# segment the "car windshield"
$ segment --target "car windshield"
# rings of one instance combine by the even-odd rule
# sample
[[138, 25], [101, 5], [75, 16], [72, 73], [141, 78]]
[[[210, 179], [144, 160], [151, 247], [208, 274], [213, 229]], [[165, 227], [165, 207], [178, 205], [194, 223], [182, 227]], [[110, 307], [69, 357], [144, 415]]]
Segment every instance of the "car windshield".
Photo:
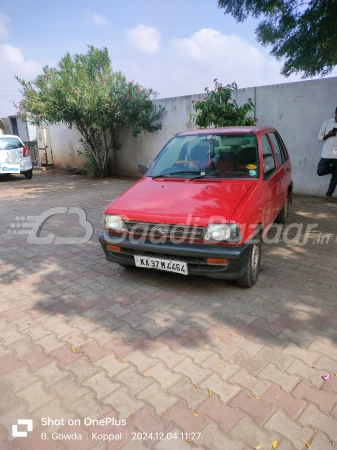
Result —
[[14, 137], [1, 137], [0, 135], [0, 151], [3, 150], [10, 150], [17, 149], [22, 147], [22, 144], [19, 139], [18, 139]]
[[226, 178], [240, 177], [251, 178], [257, 178], [259, 173], [259, 162], [256, 138], [254, 134], [240, 135], [229, 134], [223, 135], [197, 134], [199, 135], [181, 136], [174, 137], [163, 149], [159, 154], [150, 167], [146, 175], [150, 177], [169, 177], [190, 178], [188, 179], [209, 177]]

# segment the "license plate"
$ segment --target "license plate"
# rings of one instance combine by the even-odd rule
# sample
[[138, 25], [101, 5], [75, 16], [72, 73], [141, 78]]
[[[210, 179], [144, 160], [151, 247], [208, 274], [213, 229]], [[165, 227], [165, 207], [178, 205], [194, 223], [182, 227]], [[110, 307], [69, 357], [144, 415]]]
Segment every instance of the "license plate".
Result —
[[134, 256], [135, 260], [135, 265], [138, 267], [149, 268], [173, 272], [185, 275], [188, 275], [187, 263], [177, 261], [148, 257], [138, 256]]

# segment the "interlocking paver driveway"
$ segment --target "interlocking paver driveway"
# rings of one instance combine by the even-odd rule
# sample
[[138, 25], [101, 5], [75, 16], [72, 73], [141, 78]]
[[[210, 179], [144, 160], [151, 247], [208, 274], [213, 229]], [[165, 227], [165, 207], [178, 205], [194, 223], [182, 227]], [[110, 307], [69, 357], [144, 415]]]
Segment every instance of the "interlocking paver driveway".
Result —
[[[37, 173], [31, 181], [15, 177], [0, 182], [0, 416], [0, 448], [21, 449], [143, 449], [182, 449], [195, 448], [240, 450], [262, 445], [262, 449], [270, 449], [273, 441], [277, 441], [279, 450], [305, 449], [305, 439], [313, 450], [329, 450], [337, 439], [337, 334], [337, 254], [336, 231], [337, 205], [326, 204], [319, 198], [295, 197], [289, 222], [306, 225], [317, 222], [318, 226], [295, 246], [288, 242], [289, 236], [297, 233], [295, 226], [280, 244], [264, 244], [261, 278], [253, 289], [244, 290], [229, 282], [133, 269], [124, 269], [105, 260], [97, 239], [104, 207], [135, 180], [127, 179], [89, 180], [83, 177], [49, 172]], [[26, 236], [16, 233], [27, 216], [38, 216], [51, 207], [83, 207], [95, 230], [91, 241], [81, 245], [28, 245]], [[45, 224], [40, 235], [80, 236], [84, 234], [74, 214], [53, 216]], [[32, 419], [35, 427], [26, 437], [12, 437], [12, 426], [19, 419]], [[82, 436], [82, 441], [61, 439], [75, 433]], [[105, 427], [92, 421], [107, 418], [111, 423]], [[322, 237], [330, 237], [330, 244], [321, 244]], [[115, 438], [108, 443], [101, 441], [108, 435]], [[321, 376], [329, 372], [330, 378], [324, 382]], [[192, 433], [202, 433], [198, 441]], [[117, 425], [123, 420], [127, 421], [125, 427]]]

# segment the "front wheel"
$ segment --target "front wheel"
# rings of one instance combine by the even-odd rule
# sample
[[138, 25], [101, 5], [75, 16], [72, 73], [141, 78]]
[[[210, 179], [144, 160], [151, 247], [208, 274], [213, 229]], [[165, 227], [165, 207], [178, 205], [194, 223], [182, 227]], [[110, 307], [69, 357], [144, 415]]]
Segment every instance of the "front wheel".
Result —
[[262, 241], [262, 237], [260, 233], [259, 235], [254, 238], [254, 242], [251, 246], [248, 259], [246, 263], [246, 269], [244, 274], [236, 280], [238, 285], [241, 287], [249, 288], [254, 286], [257, 282], [260, 269], [261, 253]]
[[24, 175], [26, 179], [32, 179], [33, 173], [32, 168], [31, 170], [24, 172]]

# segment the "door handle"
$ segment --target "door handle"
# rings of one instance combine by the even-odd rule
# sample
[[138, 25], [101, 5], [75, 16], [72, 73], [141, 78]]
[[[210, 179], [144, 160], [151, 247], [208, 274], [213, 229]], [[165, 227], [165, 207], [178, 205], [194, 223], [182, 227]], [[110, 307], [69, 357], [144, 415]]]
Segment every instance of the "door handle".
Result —
[[280, 180], [280, 178], [276, 178], [276, 182], [279, 182]]
[[286, 171], [287, 169], [287, 172], [289, 172], [291, 171], [291, 168], [287, 167]]

